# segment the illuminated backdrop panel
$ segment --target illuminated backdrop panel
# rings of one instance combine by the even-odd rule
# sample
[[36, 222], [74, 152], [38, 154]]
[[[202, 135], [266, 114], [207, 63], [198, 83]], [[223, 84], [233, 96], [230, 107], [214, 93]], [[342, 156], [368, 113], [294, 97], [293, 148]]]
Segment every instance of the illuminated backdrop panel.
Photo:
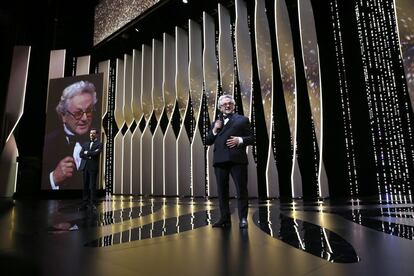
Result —
[[95, 7], [94, 34], [94, 46], [115, 32], [135, 18], [160, 1], [161, 0], [103, 0]]
[[[368, 191], [375, 184], [380, 194], [411, 194], [413, 152], [412, 107], [407, 99], [412, 95], [411, 67], [413, 42], [412, 25], [412, 3], [407, 0], [392, 1], [388, 0], [352, 1], [339, 0], [285, 1], [258, 0], [252, 1], [232, 1], [179, 3], [180, 15], [170, 26], [158, 25], [144, 34], [131, 28], [121, 39], [132, 39], [136, 42], [123, 46], [142, 47], [141, 57], [136, 61], [142, 64], [140, 76], [136, 79], [142, 89], [138, 93], [140, 109], [133, 108], [135, 96], [125, 102], [132, 101], [132, 112], [142, 149], [139, 174], [145, 189], [140, 193], [151, 194], [156, 164], [162, 164], [163, 188], [155, 192], [170, 195], [203, 195], [203, 189], [195, 193], [195, 181], [200, 189], [207, 182], [207, 195], [215, 195], [213, 174], [209, 165], [211, 150], [204, 156], [201, 143], [205, 130], [198, 129], [197, 124], [203, 122], [204, 129], [215, 119], [217, 93], [235, 94], [239, 107], [243, 106], [243, 113], [252, 120], [259, 143], [254, 146], [249, 169], [258, 172], [257, 179], [249, 179], [250, 196], [256, 196], [254, 189], [250, 189], [260, 179], [276, 183], [282, 179], [283, 196], [289, 194], [294, 197], [340, 195], [359, 196], [362, 190]], [[160, 45], [145, 46], [163, 35], [163, 56], [171, 60], [163, 62], [162, 69], [152, 54]], [[117, 94], [115, 109], [115, 117], [118, 127], [131, 126], [127, 114], [120, 114]], [[204, 177], [198, 178], [198, 163], [206, 162]], [[273, 162], [281, 166], [280, 172], [271, 173], [267, 166]], [[269, 193], [271, 186], [267, 185], [267, 196], [279, 196], [276, 189]], [[154, 154], [163, 147], [162, 163]], [[307, 177], [319, 176], [319, 187]], [[124, 89], [117, 78], [117, 92]], [[374, 178], [378, 181], [371, 184], [365, 180]], [[264, 197], [263, 180], [259, 191]], [[327, 176], [333, 179], [328, 187]], [[323, 160], [327, 167], [325, 177]], [[292, 190], [286, 188], [291, 182]], [[201, 34], [200, 17], [203, 25]], [[121, 50], [130, 53], [125, 47]]]

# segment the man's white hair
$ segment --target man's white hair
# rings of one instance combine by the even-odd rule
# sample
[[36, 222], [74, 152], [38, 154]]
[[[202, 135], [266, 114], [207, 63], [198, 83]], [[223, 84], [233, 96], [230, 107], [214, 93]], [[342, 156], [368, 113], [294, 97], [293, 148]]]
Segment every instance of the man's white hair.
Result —
[[93, 99], [93, 104], [94, 106], [97, 102], [96, 89], [93, 83], [86, 81], [80, 81], [74, 83], [70, 85], [64, 89], [62, 95], [58, 104], [56, 108], [57, 113], [61, 114], [65, 114], [67, 112], [68, 108], [69, 100], [76, 96], [81, 94], [84, 93], [90, 93]]
[[219, 109], [222, 105], [222, 100], [228, 98], [226, 99], [230, 99], [230, 101], [231, 101], [233, 105], [235, 105], [235, 101], [233, 97], [234, 96], [228, 95], [230, 94], [227, 94], [220, 96], [218, 100]]

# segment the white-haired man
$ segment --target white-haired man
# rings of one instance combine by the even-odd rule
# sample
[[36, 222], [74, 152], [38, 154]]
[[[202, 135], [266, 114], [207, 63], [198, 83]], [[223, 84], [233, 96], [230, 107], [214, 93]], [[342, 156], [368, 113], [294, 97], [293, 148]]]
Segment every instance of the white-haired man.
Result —
[[64, 89], [58, 105], [56, 107], [56, 111], [62, 124], [57, 129], [46, 135], [45, 139], [43, 155], [43, 164], [42, 189], [51, 189], [55, 190], [64, 189], [82, 189], [82, 174], [78, 171], [80, 166], [81, 160], [79, 156], [82, 143], [88, 140], [88, 136], [92, 123], [95, 103], [97, 103], [96, 89], [93, 83], [86, 81], [79, 81], [70, 85]]
[[234, 113], [235, 107], [235, 102], [232, 96], [228, 95], [224, 95], [219, 98], [218, 102], [221, 113], [218, 120], [214, 122], [209, 132], [205, 144], [210, 145], [214, 144], [214, 157], [213, 164], [217, 181], [220, 212], [221, 216], [219, 220], [213, 224], [213, 227], [227, 227], [231, 225], [229, 202], [229, 175], [231, 175], [236, 186], [238, 201], [239, 228], [247, 228], [248, 201], [247, 178], [247, 169], [248, 161], [246, 151], [246, 146], [253, 144], [254, 140], [249, 120], [247, 117]]

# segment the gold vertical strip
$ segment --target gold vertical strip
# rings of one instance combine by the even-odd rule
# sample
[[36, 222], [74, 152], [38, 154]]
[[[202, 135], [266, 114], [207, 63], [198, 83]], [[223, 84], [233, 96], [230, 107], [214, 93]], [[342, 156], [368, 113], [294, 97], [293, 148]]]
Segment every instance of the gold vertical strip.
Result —
[[176, 58], [175, 53], [176, 42], [174, 37], [164, 33], [163, 48], [163, 91], [165, 102], [165, 106], [168, 119], [168, 125], [165, 133], [163, 142], [164, 146], [163, 160], [164, 168], [164, 174], [163, 195], [174, 196], [178, 195], [177, 186], [176, 161], [176, 138], [172, 124], [174, 107], [177, 99], [175, 87], [176, 67]]
[[131, 195], [137, 195], [141, 193], [141, 174], [140, 170], [141, 166], [141, 137], [142, 133], [139, 127], [139, 124], [143, 118], [143, 115], [141, 103], [141, 80], [142, 58], [142, 51], [134, 49], [132, 56], [132, 97], [131, 101], [133, 117], [137, 125], [132, 134], [131, 141]]
[[281, 0], [275, 1], [275, 15], [276, 33], [278, 48], [279, 65], [282, 79], [283, 91], [286, 107], [293, 150], [291, 178], [292, 186], [292, 197], [302, 197], [302, 180], [297, 157], [297, 107], [295, 73], [296, 75], [294, 61], [293, 44], [288, 13], [285, 1]]
[[317, 43], [316, 31], [312, 8], [310, 0], [305, 0], [303, 1], [298, 1], [298, 11], [300, 22], [302, 53], [307, 83], [307, 88], [313, 123], [314, 125], [316, 137], [319, 149], [319, 157], [318, 186], [319, 197], [329, 197], [329, 190], [327, 177], [323, 160], [323, 142], [322, 103], [322, 91], [320, 79], [320, 74], [319, 51]]
[[195, 127], [191, 144], [191, 173], [192, 196], [205, 196], [205, 159], [204, 148], [200, 130], [199, 127], [201, 111], [202, 97], [203, 92], [202, 89], [203, 82], [202, 67], [202, 33], [200, 25], [191, 19], [189, 21], [189, 76], [190, 92], [193, 110], [194, 111]]
[[184, 120], [188, 112], [189, 90], [189, 86], [188, 63], [189, 55], [188, 51], [189, 47], [188, 42], [188, 33], [183, 29], [176, 27], [176, 82], [176, 88], [181, 120], [181, 125], [177, 140], [177, 153], [176, 157], [177, 171], [177, 182], [179, 194], [181, 196], [187, 196], [191, 195], [191, 176], [190, 172], [191, 168], [190, 159], [190, 142], [188, 134], [184, 124]]
[[255, 11], [255, 37], [256, 39], [255, 44], [257, 56], [257, 65], [261, 90], [261, 95], [267, 132], [269, 144], [268, 145], [268, 152], [266, 168], [266, 184], [267, 196], [275, 197], [279, 197], [279, 191], [278, 172], [272, 144], [273, 120], [273, 70], [273, 65], [271, 43], [269, 24], [266, 13], [265, 0], [256, 0]]
[[142, 107], [146, 123], [142, 136], [141, 141], [141, 193], [148, 196], [151, 192], [151, 186], [152, 178], [151, 180], [152, 162], [151, 158], [152, 152], [152, 134], [150, 128], [150, 119], [153, 111], [152, 96], [152, 47], [147, 45], [142, 45], [142, 64], [141, 91]]
[[[203, 56], [203, 70], [205, 93], [207, 101], [208, 114], [211, 122], [215, 120], [216, 105], [218, 86], [218, 76], [217, 65], [216, 46], [215, 25], [214, 18], [209, 15], [205, 12], [203, 12], [203, 35], [204, 39]], [[213, 147], [209, 146], [207, 150], [207, 155], [206, 159], [207, 163], [207, 196], [217, 196], [216, 178], [215, 177], [213, 165]]]
[[131, 160], [132, 134], [129, 128], [131, 125], [133, 120], [133, 116], [131, 103], [132, 97], [132, 56], [130, 55], [124, 54], [124, 76], [123, 80], [124, 84], [123, 114], [125, 122], [124, 123], [128, 129], [124, 134], [123, 141], [123, 189], [122, 195], [131, 194]]
[[152, 57], [153, 59], [152, 68], [153, 72], [152, 87], [152, 94], [154, 110], [154, 113], [157, 119], [157, 125], [153, 134], [152, 141], [152, 183], [151, 194], [156, 195], [163, 195], [163, 181], [164, 183], [163, 174], [164, 169], [163, 156], [164, 149], [163, 138], [163, 133], [160, 125], [162, 112], [164, 111], [165, 103], [162, 87], [163, 79], [163, 42], [153, 39], [153, 53]]
[[123, 114], [124, 94], [124, 61], [121, 59], [116, 59], [116, 74], [115, 97], [115, 107], [114, 111], [115, 119], [117, 125], [119, 129], [117, 133], [114, 138], [114, 152], [113, 175], [113, 188], [114, 194], [123, 194], [123, 159], [124, 161], [123, 152], [123, 135], [121, 129], [125, 122]]

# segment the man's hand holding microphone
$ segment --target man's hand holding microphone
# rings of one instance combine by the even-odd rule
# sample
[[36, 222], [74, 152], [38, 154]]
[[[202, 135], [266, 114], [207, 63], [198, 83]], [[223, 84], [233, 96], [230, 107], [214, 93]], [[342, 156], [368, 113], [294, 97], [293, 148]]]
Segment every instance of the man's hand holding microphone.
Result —
[[[213, 129], [213, 134], [216, 135], [222, 130], [224, 124], [224, 120], [223, 115], [221, 112], [218, 116], [218, 119], [215, 121]], [[242, 143], [242, 139], [239, 137], [234, 136], [230, 136], [228, 140], [226, 141], [226, 145], [230, 148], [236, 147], [237, 146]]]
[[223, 116], [222, 114], [219, 114], [217, 119], [214, 124], [213, 130], [212, 130], [214, 135], [217, 135], [219, 131], [220, 132], [223, 127], [224, 123]]

